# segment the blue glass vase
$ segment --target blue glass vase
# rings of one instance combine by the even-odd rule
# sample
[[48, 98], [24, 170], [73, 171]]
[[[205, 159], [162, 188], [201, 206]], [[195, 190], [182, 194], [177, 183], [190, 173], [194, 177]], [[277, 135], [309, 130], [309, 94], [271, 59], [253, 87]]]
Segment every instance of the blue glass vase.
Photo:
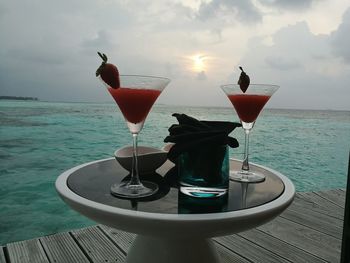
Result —
[[178, 168], [180, 192], [189, 196], [199, 198], [213, 198], [220, 197], [228, 193], [229, 181], [229, 164], [228, 145], [207, 145], [182, 153], [178, 159]]

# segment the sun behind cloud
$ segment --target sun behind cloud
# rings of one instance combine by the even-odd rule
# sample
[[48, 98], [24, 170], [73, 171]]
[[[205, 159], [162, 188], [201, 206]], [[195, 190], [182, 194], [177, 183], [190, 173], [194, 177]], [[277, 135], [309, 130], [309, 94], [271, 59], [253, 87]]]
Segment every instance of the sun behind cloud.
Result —
[[198, 72], [202, 72], [206, 70], [207, 69], [206, 60], [207, 62], [207, 57], [206, 55], [198, 54], [191, 57], [191, 58], [193, 62], [193, 66], [192, 67], [193, 71]]

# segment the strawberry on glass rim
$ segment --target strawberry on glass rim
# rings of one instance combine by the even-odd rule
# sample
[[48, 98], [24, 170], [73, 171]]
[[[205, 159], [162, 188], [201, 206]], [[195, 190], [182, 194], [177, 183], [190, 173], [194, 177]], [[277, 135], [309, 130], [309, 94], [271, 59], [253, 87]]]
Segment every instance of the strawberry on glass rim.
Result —
[[99, 68], [97, 69], [96, 73], [96, 77], [100, 76], [103, 81], [109, 86], [114, 89], [116, 89], [120, 87], [120, 83], [119, 74], [118, 68], [114, 65], [110, 63], [107, 63], [107, 59], [108, 60], [106, 55], [99, 52], [97, 52], [103, 61]]

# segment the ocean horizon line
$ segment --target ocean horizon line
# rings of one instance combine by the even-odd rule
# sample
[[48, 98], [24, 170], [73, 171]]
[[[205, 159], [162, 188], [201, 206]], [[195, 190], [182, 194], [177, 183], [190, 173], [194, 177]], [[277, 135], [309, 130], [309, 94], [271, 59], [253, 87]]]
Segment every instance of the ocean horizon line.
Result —
[[[115, 102], [113, 101], [98, 101], [100, 102], [92, 101], [80, 101], [48, 100], [42, 100], [39, 98], [35, 99], [37, 100], [27, 100], [5, 99], [0, 99], [3, 100], [9, 101], [28, 102], [36, 102], [38, 103], [42, 102], [51, 103], [63, 103], [84, 104], [115, 104]], [[263, 109], [272, 110], [283, 110], [304, 111], [323, 111], [344, 112], [350, 112], [350, 109], [334, 109], [328, 108], [330, 109], [320, 108], [291, 108], [285, 107], [287, 108], [273, 107], [267, 107]], [[159, 106], [180, 107], [201, 108], [206, 108], [229, 109], [233, 107], [229, 106], [209, 105], [193, 105], [177, 104], [157, 103], [156, 101], [155, 105]]]

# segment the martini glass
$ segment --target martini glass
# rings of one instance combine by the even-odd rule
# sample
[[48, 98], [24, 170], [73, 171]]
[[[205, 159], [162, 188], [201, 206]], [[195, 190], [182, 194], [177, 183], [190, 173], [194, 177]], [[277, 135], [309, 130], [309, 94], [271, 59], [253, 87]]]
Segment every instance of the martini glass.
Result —
[[238, 84], [228, 84], [220, 86], [231, 102], [239, 117], [243, 128], [245, 132], [245, 139], [244, 158], [241, 170], [239, 171], [234, 171], [230, 172], [230, 180], [248, 183], [257, 183], [265, 180], [265, 176], [257, 172], [250, 171], [248, 158], [249, 156], [249, 135], [254, 125], [257, 118], [264, 107], [274, 93], [280, 87], [275, 85], [255, 84], [251, 84], [244, 94], [243, 92]]
[[108, 86], [107, 87], [109, 92], [114, 99], [123, 115], [129, 130], [132, 135], [133, 141], [133, 154], [131, 175], [130, 180], [119, 184], [112, 185], [111, 189], [111, 193], [117, 197], [132, 198], [137, 198], [149, 196], [158, 191], [158, 185], [149, 181], [141, 181], [139, 177], [138, 164], [137, 156], [138, 152], [137, 144], [138, 142], [138, 134], [142, 129], [147, 116], [156, 100], [163, 90], [169, 84], [170, 79], [160, 77], [133, 75], [120, 75], [120, 88], [114, 89]]

